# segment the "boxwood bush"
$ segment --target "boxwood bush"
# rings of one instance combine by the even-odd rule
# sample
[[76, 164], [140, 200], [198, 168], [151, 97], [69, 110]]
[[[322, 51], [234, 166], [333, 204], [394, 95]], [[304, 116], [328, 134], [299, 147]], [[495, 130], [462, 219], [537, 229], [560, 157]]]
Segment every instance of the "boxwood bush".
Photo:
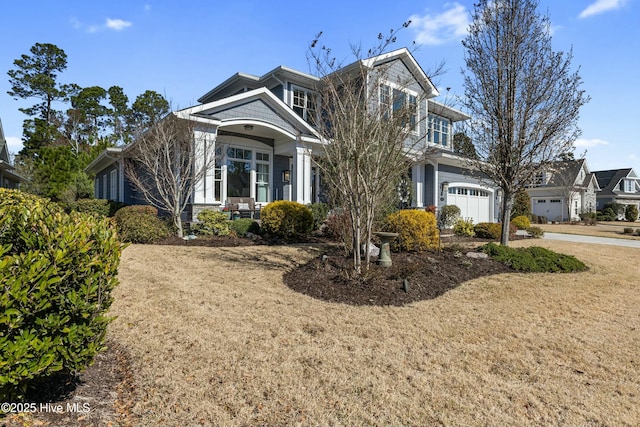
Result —
[[275, 201], [262, 208], [260, 214], [262, 230], [269, 235], [282, 238], [293, 238], [308, 234], [312, 229], [314, 220], [310, 209], [304, 205], [296, 202], [288, 201]]
[[531, 225], [530, 221], [528, 217], [523, 215], [521, 215], [512, 219], [511, 222], [518, 230], [524, 230], [528, 229]]
[[227, 214], [213, 209], [203, 209], [197, 215], [198, 223], [194, 224], [192, 228], [197, 234], [206, 235], [226, 236], [230, 234], [230, 224], [231, 222], [228, 218]]
[[114, 217], [119, 235], [123, 241], [135, 243], [151, 243], [169, 235], [169, 230], [166, 224], [157, 216], [158, 210], [154, 207], [146, 205], [134, 205], [121, 208], [115, 213]]
[[54, 374], [81, 371], [91, 363], [95, 355], [103, 348], [106, 329], [111, 319], [105, 315], [112, 302], [111, 292], [117, 284], [117, 272], [122, 248], [114, 228], [108, 219], [75, 212], [66, 215], [58, 205], [47, 200], [15, 190], [0, 189], [0, 395], [8, 399], [21, 399], [29, 386]]
[[392, 250], [421, 251], [438, 248], [439, 237], [435, 214], [429, 212], [409, 209], [407, 210], [401, 210], [388, 216], [386, 220], [386, 231], [398, 233], [399, 237], [392, 242], [391, 247]]
[[254, 220], [250, 218], [242, 218], [232, 221], [228, 221], [228, 225], [230, 230], [240, 237], [245, 237], [249, 233], [258, 234], [260, 230], [259, 224]]
[[480, 250], [486, 253], [492, 258], [508, 265], [516, 271], [527, 272], [574, 272], [588, 270], [587, 266], [579, 260], [573, 256], [557, 253], [548, 249], [534, 246], [523, 248], [513, 248], [499, 245], [492, 242], [483, 246]]

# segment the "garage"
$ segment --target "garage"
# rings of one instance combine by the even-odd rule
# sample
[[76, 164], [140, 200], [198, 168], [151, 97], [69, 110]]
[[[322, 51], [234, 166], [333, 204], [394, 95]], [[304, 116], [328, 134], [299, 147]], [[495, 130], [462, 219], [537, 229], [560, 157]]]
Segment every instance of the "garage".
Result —
[[561, 199], [543, 198], [532, 198], [532, 214], [539, 216], [546, 216], [549, 221], [561, 221], [563, 217], [563, 204]]
[[492, 222], [491, 215], [491, 195], [488, 191], [478, 188], [474, 188], [458, 186], [452, 186], [448, 188], [447, 201], [447, 205], [455, 205], [460, 208], [462, 218], [470, 218], [474, 224], [481, 222]]

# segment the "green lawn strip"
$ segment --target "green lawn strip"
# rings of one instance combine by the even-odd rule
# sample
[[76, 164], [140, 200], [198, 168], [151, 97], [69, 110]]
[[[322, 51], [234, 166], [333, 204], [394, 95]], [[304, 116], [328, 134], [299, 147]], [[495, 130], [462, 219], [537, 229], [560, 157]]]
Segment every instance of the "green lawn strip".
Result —
[[584, 271], [589, 268], [582, 262], [573, 256], [557, 253], [545, 248], [535, 246], [523, 248], [513, 248], [499, 245], [492, 242], [485, 245], [480, 248], [482, 252], [486, 253], [492, 258], [509, 266], [516, 271], [525, 272], [539, 272], [543, 273], [556, 272], [561, 272], [566, 273], [571, 272]]

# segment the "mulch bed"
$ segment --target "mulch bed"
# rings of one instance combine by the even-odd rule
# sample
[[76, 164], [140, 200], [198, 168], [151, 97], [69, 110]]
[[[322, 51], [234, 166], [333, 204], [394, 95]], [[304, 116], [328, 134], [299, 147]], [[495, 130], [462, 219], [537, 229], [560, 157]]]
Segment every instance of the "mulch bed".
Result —
[[471, 259], [466, 256], [467, 251], [463, 248], [447, 248], [441, 251], [418, 253], [391, 253], [392, 267], [382, 267], [374, 263], [359, 277], [354, 277], [352, 257], [346, 257], [343, 250], [333, 247], [304, 265], [295, 268], [284, 275], [284, 282], [291, 289], [318, 299], [332, 302], [356, 305], [400, 306], [417, 301], [435, 298], [466, 281], [479, 277], [514, 271], [507, 266], [490, 259]]

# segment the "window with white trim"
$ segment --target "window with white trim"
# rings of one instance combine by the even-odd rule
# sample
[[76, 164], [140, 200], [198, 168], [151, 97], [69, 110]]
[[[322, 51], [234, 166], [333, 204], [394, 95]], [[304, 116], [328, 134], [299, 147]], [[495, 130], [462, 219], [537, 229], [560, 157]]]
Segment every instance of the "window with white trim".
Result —
[[383, 118], [387, 118], [393, 115], [394, 112], [399, 111], [408, 106], [408, 129], [416, 133], [419, 120], [418, 100], [417, 93], [410, 91], [406, 89], [402, 89], [390, 83], [383, 83], [379, 85], [379, 101], [381, 113]]
[[635, 184], [634, 180], [633, 180], [628, 179], [624, 180], [624, 192], [628, 193], [632, 193], [635, 192]]
[[434, 115], [429, 113], [428, 118], [428, 127], [427, 134], [428, 142], [436, 145], [449, 146], [449, 127], [450, 123], [449, 119]]
[[298, 115], [311, 125], [315, 125], [317, 122], [317, 98], [314, 92], [298, 87], [294, 87], [293, 91], [292, 108]]
[[110, 186], [109, 192], [108, 199], [116, 201], [117, 199], [117, 170], [113, 169], [110, 173], [109, 180], [109, 188]]
[[108, 190], [107, 183], [107, 175], [105, 174], [101, 176], [102, 184], [102, 191], [101, 198], [104, 199], [108, 199], [107, 188]]
[[264, 203], [269, 202], [269, 181], [270, 163], [269, 165], [270, 156], [268, 153], [256, 152], [256, 202], [260, 202]]

